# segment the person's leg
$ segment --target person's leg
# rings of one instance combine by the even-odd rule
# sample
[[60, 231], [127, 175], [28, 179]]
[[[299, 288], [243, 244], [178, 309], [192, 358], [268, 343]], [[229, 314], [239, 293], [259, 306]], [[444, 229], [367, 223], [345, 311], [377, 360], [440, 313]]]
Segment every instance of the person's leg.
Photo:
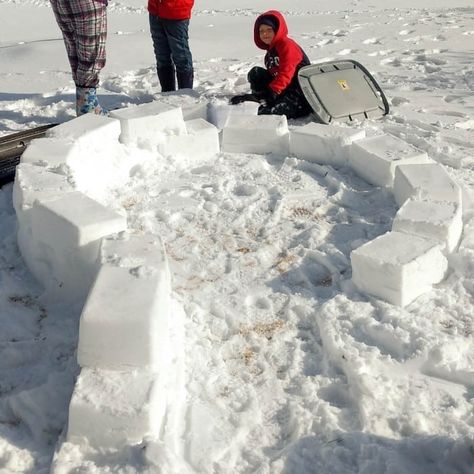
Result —
[[302, 117], [308, 115], [311, 110], [306, 100], [295, 91], [290, 91], [286, 94], [285, 94], [270, 106], [265, 105], [259, 107], [258, 114], [261, 115], [284, 115], [289, 119]]
[[189, 24], [189, 20], [166, 20], [165, 25], [166, 33], [171, 52], [173, 63], [175, 64], [178, 83], [178, 89], [188, 88], [192, 90], [193, 86], [194, 72], [192, 55], [189, 46], [189, 37], [188, 32]]
[[152, 39], [157, 68], [157, 73], [161, 86], [162, 92], [174, 91], [176, 89], [175, 68], [172, 60], [170, 48], [163, 20], [155, 16], [150, 14], [149, 17], [150, 31]]
[[65, 46], [74, 82], [76, 83], [76, 74], [78, 63], [78, 59], [76, 47], [77, 42], [73, 19], [70, 7], [70, 2], [67, 0], [50, 0], [51, 6], [56, 19], [56, 21], [62, 33]]
[[107, 32], [107, 12], [106, 7], [103, 3], [92, 0], [69, 0], [74, 27], [76, 35], [76, 47], [78, 60], [78, 64], [76, 72], [76, 85], [80, 87], [96, 88], [99, 82], [99, 74], [106, 62], [106, 51], [105, 47]]

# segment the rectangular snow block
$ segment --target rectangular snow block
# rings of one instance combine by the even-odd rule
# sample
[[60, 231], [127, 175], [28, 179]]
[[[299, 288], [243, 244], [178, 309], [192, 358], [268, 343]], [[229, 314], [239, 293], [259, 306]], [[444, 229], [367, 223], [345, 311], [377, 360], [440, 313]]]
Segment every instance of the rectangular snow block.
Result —
[[463, 229], [462, 214], [460, 205], [450, 202], [446, 202], [428, 201], [416, 199], [408, 199], [399, 210], [393, 222], [392, 230], [421, 236], [431, 238], [441, 243], [448, 253], [452, 252], [458, 245]]
[[167, 259], [163, 244], [160, 238], [154, 235], [146, 234], [130, 234], [125, 231], [115, 235], [106, 237], [102, 240], [100, 252], [100, 260], [102, 264], [109, 264], [115, 266], [127, 268], [136, 268], [142, 266], [146, 266], [164, 271], [169, 272]]
[[425, 152], [421, 151], [400, 139], [390, 135], [383, 135], [369, 138], [355, 142], [351, 146], [349, 154], [349, 165], [357, 174], [371, 184], [378, 186], [392, 187], [394, 179], [395, 171], [396, 167], [403, 164], [422, 163], [429, 163], [431, 161]]
[[414, 197], [427, 200], [451, 202], [462, 205], [462, 192], [459, 186], [448, 174], [442, 165], [435, 163], [427, 163], [423, 164], [417, 164], [403, 165], [397, 168], [395, 175], [393, 191], [396, 203], [400, 206], [408, 199]]
[[96, 201], [79, 192], [73, 192], [62, 196], [61, 199], [44, 201], [36, 200], [33, 206], [34, 216], [33, 221], [34, 231], [38, 239], [45, 242], [49, 242], [61, 247], [77, 247], [86, 245], [110, 234], [124, 231], [127, 227], [126, 218], [116, 212], [105, 207]]
[[365, 138], [365, 130], [359, 129], [339, 127], [335, 125], [330, 126], [311, 122], [303, 126], [294, 128], [290, 133], [290, 154], [304, 160], [321, 164], [326, 164], [338, 166], [346, 165], [348, 158], [348, 146], [354, 142]]
[[125, 144], [135, 144], [147, 148], [153, 148], [163, 140], [167, 135], [179, 135], [186, 134], [186, 129], [181, 108], [164, 103], [155, 101], [156, 102], [147, 103], [118, 110], [112, 111], [110, 116], [120, 120], [121, 128], [120, 141]]
[[69, 416], [67, 432], [67, 441], [79, 445], [88, 443], [92, 448], [118, 448], [128, 445], [133, 445], [141, 443], [145, 437], [158, 438], [166, 410], [166, 391], [159, 382], [159, 376], [148, 371], [140, 371], [118, 372], [83, 368], [77, 379], [69, 407]]
[[434, 240], [399, 232], [389, 232], [369, 242], [358, 248], [351, 253], [352, 272], [352, 281], [360, 291], [370, 294], [398, 306], [405, 306], [422, 294], [430, 290], [433, 284], [439, 283], [444, 278], [448, 265], [446, 257], [443, 255], [440, 244]]
[[216, 126], [220, 131], [224, 128], [229, 117], [238, 116], [256, 116], [260, 105], [259, 103], [247, 101], [237, 105], [209, 103], [208, 108], [208, 121]]
[[13, 204], [17, 214], [32, 207], [34, 201], [37, 199], [44, 201], [57, 199], [61, 197], [66, 193], [73, 192], [73, 188], [64, 175], [58, 174], [49, 170], [44, 167], [21, 162], [17, 167], [13, 191]]
[[36, 200], [30, 211], [29, 226], [24, 226], [18, 236], [18, 242], [24, 258], [33, 274], [52, 297], [59, 297], [63, 300], [75, 300], [82, 303], [97, 273], [99, 251], [101, 237], [126, 230], [126, 218], [94, 201], [81, 193], [72, 192], [54, 200]]
[[21, 157], [21, 163], [30, 164], [34, 164], [50, 168], [58, 169], [65, 165], [69, 157], [77, 152], [77, 146], [72, 142], [66, 139], [50, 138], [40, 138], [32, 141], [23, 153]]
[[69, 140], [72, 142], [79, 142], [83, 145], [88, 144], [95, 146], [98, 144], [109, 143], [118, 140], [120, 133], [120, 122], [113, 118], [105, 116], [93, 114], [86, 114], [63, 123], [50, 129], [46, 133], [46, 137], [51, 137]]
[[282, 115], [236, 116], [229, 117], [223, 130], [222, 145], [222, 151], [232, 153], [243, 153], [262, 154], [273, 153], [287, 155], [289, 150], [289, 131], [286, 116]]
[[168, 136], [162, 143], [158, 145], [158, 150], [161, 155], [168, 157], [189, 157], [193, 160], [200, 158], [212, 157], [220, 152], [219, 139], [219, 131], [214, 125], [202, 119], [196, 119], [185, 122], [187, 133], [186, 135]]
[[123, 268], [106, 264], [101, 267], [87, 299], [80, 320], [78, 352], [78, 362], [81, 367], [91, 367], [116, 370], [130, 370], [147, 367], [153, 371], [166, 370], [169, 356], [169, 327], [171, 292], [168, 266], [164, 263], [160, 268], [145, 265], [133, 268]]

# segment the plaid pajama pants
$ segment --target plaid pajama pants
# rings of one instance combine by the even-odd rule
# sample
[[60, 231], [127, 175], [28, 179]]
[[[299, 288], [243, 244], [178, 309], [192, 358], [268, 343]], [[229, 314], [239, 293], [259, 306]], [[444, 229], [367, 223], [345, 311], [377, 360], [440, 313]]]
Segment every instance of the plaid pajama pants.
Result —
[[105, 4], [96, 0], [49, 0], [56, 18], [57, 23], [61, 30], [72, 72], [73, 79], [77, 87], [96, 87], [99, 82], [99, 73], [105, 65], [106, 59], [105, 45], [107, 33], [107, 13]]

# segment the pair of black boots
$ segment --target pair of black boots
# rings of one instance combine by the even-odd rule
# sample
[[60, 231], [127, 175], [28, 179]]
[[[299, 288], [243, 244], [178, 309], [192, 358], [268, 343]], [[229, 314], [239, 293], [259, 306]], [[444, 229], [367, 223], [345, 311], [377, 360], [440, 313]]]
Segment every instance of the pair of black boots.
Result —
[[175, 69], [172, 65], [171, 67], [162, 67], [157, 69], [158, 76], [162, 91], [163, 92], [176, 91], [176, 79], [177, 83], [178, 89], [193, 89], [194, 72], [192, 69], [188, 71], [175, 71]]

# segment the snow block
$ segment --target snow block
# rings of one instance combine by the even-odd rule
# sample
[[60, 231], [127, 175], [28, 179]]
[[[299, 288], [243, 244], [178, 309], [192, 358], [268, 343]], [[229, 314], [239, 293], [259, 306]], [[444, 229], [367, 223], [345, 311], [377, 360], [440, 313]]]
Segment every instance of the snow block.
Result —
[[98, 258], [101, 238], [110, 234], [126, 230], [126, 218], [107, 208], [79, 192], [71, 192], [55, 200], [35, 201], [31, 210], [31, 231], [33, 238], [34, 247], [28, 247], [25, 260], [37, 279], [53, 292], [59, 291], [64, 299], [84, 299], [97, 272]]
[[37, 138], [39, 139], [32, 140], [23, 153], [20, 162], [26, 164], [34, 164], [46, 167], [46, 168], [61, 169], [72, 155], [74, 155], [77, 150], [76, 144], [66, 139], [48, 138]]
[[91, 367], [116, 370], [130, 370], [140, 368], [148, 368], [153, 371], [165, 370], [168, 364], [169, 354], [170, 282], [169, 272], [166, 262], [158, 269], [146, 265], [133, 268], [125, 268], [108, 265], [102, 265], [88, 297], [81, 316], [79, 333], [78, 362], [81, 367]]
[[120, 133], [120, 123], [116, 119], [109, 117], [93, 114], [84, 114], [84, 115], [49, 129], [46, 133], [46, 137], [51, 137], [69, 140], [72, 142], [78, 142], [82, 144], [89, 144], [94, 145], [108, 143], [118, 140]]
[[431, 161], [426, 153], [391, 135], [383, 135], [369, 138], [355, 142], [351, 147], [349, 154], [349, 165], [356, 173], [368, 182], [377, 186], [393, 187], [395, 170], [399, 165], [417, 163], [430, 163]]
[[100, 260], [102, 264], [108, 264], [119, 267], [130, 268], [135, 268], [145, 266], [156, 269], [160, 269], [166, 273], [166, 278], [170, 279], [169, 268], [163, 244], [160, 238], [154, 235], [146, 234], [130, 234], [126, 232], [122, 232], [118, 234], [109, 236], [102, 239], [100, 254]]
[[461, 206], [455, 203], [445, 202], [427, 201], [415, 199], [408, 199], [399, 210], [393, 222], [392, 230], [421, 236], [431, 238], [441, 243], [448, 253], [452, 253], [459, 243], [463, 228]]
[[365, 138], [365, 130], [340, 127], [333, 125], [326, 125], [314, 123], [309, 124], [296, 128], [290, 132], [290, 154], [298, 158], [317, 163], [339, 166], [346, 165], [348, 160], [348, 146], [354, 142]]
[[443, 279], [448, 266], [447, 260], [441, 251], [441, 247], [438, 242], [414, 235], [398, 232], [389, 232], [358, 248], [351, 253], [352, 273], [352, 279], [357, 288], [362, 291], [399, 306], [405, 306]]
[[157, 382], [158, 376], [147, 371], [116, 372], [83, 368], [77, 379], [69, 408], [69, 415], [67, 435], [67, 441], [76, 444], [88, 444], [95, 448], [120, 448], [121, 446], [138, 444], [147, 436], [158, 438], [165, 411], [165, 395], [157, 390]]
[[109, 116], [120, 120], [121, 127], [120, 141], [125, 144], [135, 144], [144, 148], [154, 147], [162, 141], [168, 135], [181, 135], [186, 134], [186, 129], [181, 108], [169, 105], [165, 103], [154, 101], [156, 102], [147, 103], [118, 110], [112, 111]]
[[396, 202], [400, 206], [408, 199], [414, 197], [427, 200], [451, 202], [462, 205], [462, 192], [458, 184], [453, 181], [445, 170], [443, 166], [437, 163], [419, 164], [403, 165], [397, 168], [395, 175], [393, 192]]
[[237, 105], [223, 104], [209, 103], [208, 110], [207, 120], [221, 130], [224, 128], [229, 117], [234, 116], [256, 116], [258, 111], [259, 103], [247, 101]]
[[210, 157], [220, 152], [219, 139], [219, 131], [215, 126], [202, 119], [196, 119], [185, 122], [187, 133], [186, 135], [172, 136], [168, 136], [162, 143], [158, 145], [158, 150], [161, 155], [168, 157], [179, 157], [186, 156], [194, 159]]
[[53, 243], [59, 247], [84, 246], [92, 242], [96, 242], [103, 237], [126, 229], [126, 218], [107, 208], [81, 193], [74, 192], [63, 196], [59, 199], [44, 202], [37, 200], [34, 204], [35, 215], [33, 220], [36, 234], [39, 240]]
[[65, 176], [53, 172], [43, 167], [21, 162], [16, 169], [15, 181], [13, 187], [13, 203], [17, 216], [23, 211], [32, 207], [34, 201], [38, 199], [42, 201], [53, 200], [57, 199], [65, 194], [73, 191], [73, 188]]
[[247, 116], [239, 116], [235, 115], [229, 117], [223, 130], [222, 145], [222, 151], [232, 153], [246, 153], [261, 154], [274, 153], [287, 155], [289, 150], [289, 131], [286, 116], [271, 115]]

